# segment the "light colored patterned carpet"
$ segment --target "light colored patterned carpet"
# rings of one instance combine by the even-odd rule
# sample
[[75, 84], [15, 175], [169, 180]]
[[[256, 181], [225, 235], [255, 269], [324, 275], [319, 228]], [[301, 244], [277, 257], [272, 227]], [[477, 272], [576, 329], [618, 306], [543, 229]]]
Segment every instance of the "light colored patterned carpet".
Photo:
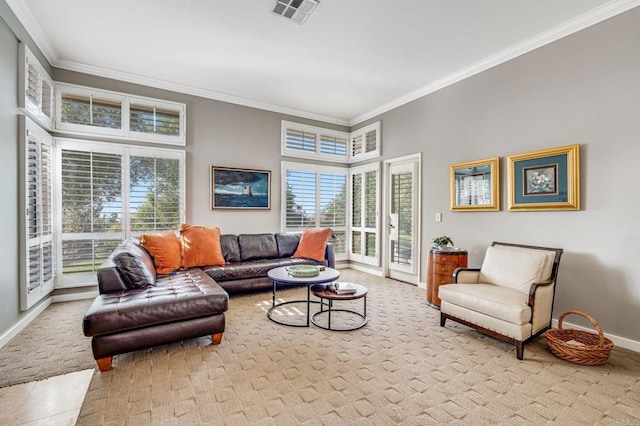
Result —
[[[220, 424], [236, 425], [343, 424], [398, 424], [415, 425], [449, 423], [478, 425], [487, 424], [640, 424], [640, 354], [615, 347], [608, 365], [597, 367], [584, 367], [561, 361], [548, 352], [544, 337], [525, 347], [525, 361], [517, 361], [513, 347], [449, 321], [444, 329], [439, 326], [439, 312], [424, 304], [424, 289], [350, 270], [343, 270], [342, 279], [364, 284], [369, 288], [368, 303], [369, 322], [364, 328], [349, 332], [326, 331], [316, 327], [296, 328], [279, 325], [267, 320], [265, 312], [272, 302], [270, 293], [231, 297], [227, 319], [227, 327], [222, 343], [214, 347], [206, 337], [114, 357], [113, 370], [103, 373], [95, 372], [78, 421], [80, 425], [113, 424]], [[76, 358], [91, 358], [88, 339], [80, 335], [81, 311], [73, 322], [69, 339], [51, 337], [45, 344], [50, 354], [75, 353]], [[67, 311], [54, 305], [42, 314], [38, 327], [47, 327], [59, 321], [50, 313]], [[285, 299], [304, 297], [304, 288], [278, 293]], [[361, 309], [361, 301], [353, 301], [350, 306]], [[296, 308], [286, 310], [295, 319]], [[23, 332], [34, 329], [35, 321]]]
[[84, 337], [82, 330], [82, 320], [84, 313], [93, 301], [87, 300], [52, 304], [6, 345], [0, 349], [0, 387], [39, 380], [72, 372], [93, 368], [95, 364], [90, 348], [90, 340]]
[[[275, 324], [266, 318], [265, 311], [270, 305], [270, 292], [231, 298], [224, 337], [220, 346], [211, 346], [207, 337], [115, 357], [112, 371], [94, 375], [79, 418], [79, 424], [227, 424], [231, 425], [344, 424], [427, 424], [448, 423], [471, 424], [637, 424], [640, 417], [640, 354], [616, 348], [608, 364], [598, 367], [583, 367], [557, 359], [547, 349], [545, 339], [541, 338], [526, 347], [524, 362], [516, 359], [513, 347], [451, 322], [444, 329], [439, 326], [439, 312], [424, 304], [424, 289], [350, 270], [344, 270], [341, 279], [361, 283], [369, 287], [368, 304], [369, 322], [364, 328], [349, 332], [333, 332], [316, 328], [294, 328]], [[287, 299], [305, 296], [303, 288], [278, 293]], [[352, 306], [359, 309], [361, 301], [352, 301]]]

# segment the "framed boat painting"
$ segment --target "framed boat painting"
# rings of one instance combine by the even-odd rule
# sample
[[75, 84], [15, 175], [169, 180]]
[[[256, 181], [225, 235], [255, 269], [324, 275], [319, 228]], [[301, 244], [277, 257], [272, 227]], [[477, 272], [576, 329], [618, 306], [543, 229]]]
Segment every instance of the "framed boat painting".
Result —
[[579, 144], [560, 147], [510, 156], [507, 158], [508, 166], [508, 190], [509, 194], [508, 211], [527, 211], [580, 210], [579, 154]]
[[270, 209], [270, 197], [271, 171], [211, 166], [211, 209]]

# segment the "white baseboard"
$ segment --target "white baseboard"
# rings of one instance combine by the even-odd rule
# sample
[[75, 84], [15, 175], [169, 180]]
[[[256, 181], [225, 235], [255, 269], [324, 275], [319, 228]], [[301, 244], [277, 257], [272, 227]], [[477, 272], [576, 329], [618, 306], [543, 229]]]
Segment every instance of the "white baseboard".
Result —
[[[636, 352], [640, 352], [640, 342], [636, 341], [626, 338], [615, 335], [605, 333], [603, 334], [615, 344], [613, 345], [623, 348]], [[584, 327], [577, 325], [573, 324], [563, 320], [563, 328], [571, 328], [594, 333], [598, 333], [592, 328]], [[552, 323], [552, 328], [558, 328], [558, 320], [553, 318]]]
[[72, 301], [90, 299], [96, 298], [100, 294], [96, 289], [95, 291], [76, 293], [72, 293], [60, 295], [56, 295], [52, 296], [52, 302], [54, 303]]
[[365, 266], [358, 264], [356, 264], [352, 263], [348, 265], [348, 268], [367, 273], [375, 276], [382, 277], [384, 276], [381, 270], [372, 268], [372, 267]]
[[12, 327], [0, 336], [0, 348], [4, 347], [9, 341], [13, 338], [41, 313], [52, 303], [52, 299], [50, 296], [49, 298], [32, 310], [30, 311], [23, 317]]

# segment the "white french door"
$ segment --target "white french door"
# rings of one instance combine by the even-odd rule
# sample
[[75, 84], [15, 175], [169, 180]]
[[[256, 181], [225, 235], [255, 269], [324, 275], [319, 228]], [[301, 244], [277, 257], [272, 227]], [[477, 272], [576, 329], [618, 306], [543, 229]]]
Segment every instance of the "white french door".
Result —
[[387, 275], [391, 278], [415, 284], [419, 284], [420, 242], [420, 173], [421, 167], [420, 154], [385, 161], [386, 171], [386, 227], [387, 231], [386, 240]]

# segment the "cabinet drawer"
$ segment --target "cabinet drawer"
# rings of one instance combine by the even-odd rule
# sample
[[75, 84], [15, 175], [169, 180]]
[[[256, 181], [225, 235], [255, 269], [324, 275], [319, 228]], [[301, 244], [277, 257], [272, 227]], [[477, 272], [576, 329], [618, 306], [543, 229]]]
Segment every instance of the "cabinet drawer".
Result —
[[459, 262], [459, 257], [456, 255], [438, 255], [434, 257], [437, 264], [444, 264], [458, 266]]
[[452, 276], [435, 275], [431, 278], [433, 278], [433, 284], [437, 287], [440, 285], [453, 283], [452, 282]]
[[454, 264], [435, 264], [433, 268], [433, 270], [434, 274], [451, 276], [456, 268], [457, 268], [457, 262], [454, 266]]

